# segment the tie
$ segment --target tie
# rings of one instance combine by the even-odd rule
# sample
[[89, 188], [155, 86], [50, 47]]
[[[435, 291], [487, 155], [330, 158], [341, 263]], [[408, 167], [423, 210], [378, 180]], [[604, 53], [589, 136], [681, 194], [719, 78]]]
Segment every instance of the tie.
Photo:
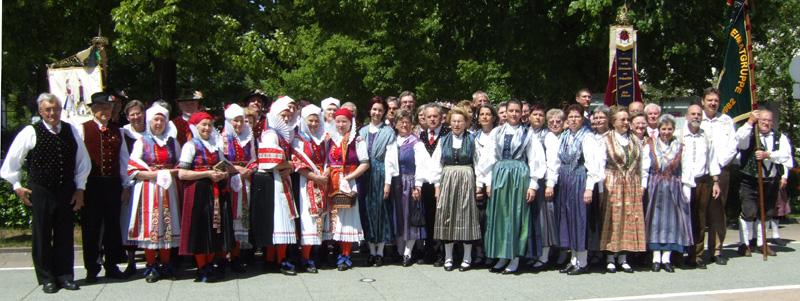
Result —
[[432, 128], [429, 132], [429, 145], [433, 145], [435, 141], [435, 132]]

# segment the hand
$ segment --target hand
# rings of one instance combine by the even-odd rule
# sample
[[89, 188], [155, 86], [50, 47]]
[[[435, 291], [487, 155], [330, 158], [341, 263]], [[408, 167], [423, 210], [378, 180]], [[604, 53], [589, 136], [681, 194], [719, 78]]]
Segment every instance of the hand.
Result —
[[437, 201], [438, 201], [440, 193], [441, 189], [440, 191], [440, 186], [435, 186], [435, 197]]
[[492, 196], [492, 189], [490, 185], [486, 185], [486, 193], [488, 198], [491, 198]]
[[284, 169], [279, 169], [278, 171], [282, 178], [283, 177], [287, 177], [287, 178], [291, 176], [291, 168], [282, 168]]
[[385, 200], [389, 198], [390, 188], [390, 184], [384, 184], [383, 191], [383, 199]]
[[130, 200], [131, 199], [130, 188], [126, 187], [124, 187], [122, 192], [120, 200], [121, 200], [121, 204], [126, 205]]
[[476, 201], [481, 201], [485, 199], [485, 194], [481, 187], [477, 187], [476, 190], [475, 195], [476, 193]]
[[755, 110], [750, 113], [750, 114], [747, 121], [750, 125], [754, 125], [757, 121], [758, 120], [759, 112], [758, 110]]
[[72, 199], [70, 203], [71, 204], [73, 205], [73, 211], [77, 212], [79, 210], [84, 206], [84, 191], [82, 190], [76, 190], [73, 195]]
[[412, 197], [415, 201], [419, 201], [420, 199], [420, 189], [416, 187], [412, 189]]
[[212, 171], [211, 178], [213, 182], [219, 182], [223, 180], [227, 177], [227, 173], [223, 172], [216, 171]]
[[755, 153], [755, 156], [757, 160], [762, 161], [760, 160], [768, 159], [770, 155], [770, 153], [766, 151], [757, 150]]
[[584, 191], [583, 200], [585, 204], [590, 204], [592, 201], [592, 197], [593, 191], [588, 189]]
[[720, 189], [718, 181], [713, 183], [712, 192], [712, 199], [717, 199], [720, 195]]
[[527, 190], [526, 197], [526, 201], [527, 203], [531, 203], [535, 200], [536, 190], [532, 188], [530, 188]]
[[17, 197], [21, 200], [24, 205], [29, 207], [33, 205], [32, 204], [30, 200], [30, 196], [32, 191], [29, 189], [24, 187], [20, 187], [15, 190]]
[[319, 175], [312, 175], [312, 181], [314, 181], [317, 185], [322, 187], [326, 186], [328, 181], [328, 177], [327, 176]]
[[546, 187], [545, 194], [545, 199], [549, 201], [552, 200], [552, 199], [554, 195], [554, 191], [553, 187]]
[[784, 178], [782, 178], [780, 182], [780, 189], [785, 189], [788, 184], [788, 180]]

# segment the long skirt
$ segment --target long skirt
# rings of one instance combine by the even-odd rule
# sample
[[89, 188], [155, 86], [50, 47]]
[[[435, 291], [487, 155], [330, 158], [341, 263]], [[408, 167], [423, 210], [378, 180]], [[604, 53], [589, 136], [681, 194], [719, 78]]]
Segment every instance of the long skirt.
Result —
[[[310, 187], [317, 187], [310, 181], [301, 175], [299, 179], [299, 205], [301, 237], [301, 245], [320, 245], [322, 237], [322, 216], [316, 215], [312, 215], [311, 210], [311, 200], [308, 193], [314, 194], [316, 192], [309, 192], [310, 188], [313, 191], [319, 191]], [[325, 193], [323, 189], [320, 193]]]
[[652, 174], [648, 184], [649, 200], [646, 217], [648, 250], [662, 250], [683, 252], [685, 247], [693, 244], [691, 221], [691, 211], [689, 201], [683, 193], [680, 177], [657, 175]]
[[408, 175], [403, 174], [392, 179], [392, 185], [390, 195], [391, 200], [394, 202], [395, 209], [394, 211], [395, 215], [394, 222], [395, 236], [405, 241], [424, 239], [427, 237], [425, 227], [415, 227], [410, 225], [409, 218], [411, 210], [419, 201], [414, 201], [411, 194], [415, 186], [415, 174]]
[[237, 242], [244, 243], [244, 247], [248, 247], [249, 243], [248, 234], [249, 236], [250, 221], [249, 206], [251, 187], [250, 179], [242, 179], [242, 189], [238, 192], [231, 191], [231, 198], [233, 202], [233, 224], [235, 237]]
[[471, 241], [480, 239], [481, 235], [477, 208], [475, 200], [475, 176], [472, 166], [455, 165], [443, 167], [442, 178], [440, 188], [440, 193], [436, 207], [436, 217], [434, 229], [434, 239], [449, 241]]
[[[324, 224], [325, 224], [323, 236], [323, 240], [332, 240], [342, 242], [358, 242], [364, 239], [364, 233], [361, 222], [358, 200], [357, 198], [354, 205], [349, 208], [345, 208], [333, 209], [330, 214], [325, 216]], [[329, 187], [339, 187], [339, 180], [343, 171], [341, 167], [335, 167], [330, 169]], [[352, 190], [358, 191], [358, 186], [354, 184], [357, 181], [351, 180], [348, 184]], [[348, 172], [352, 172], [356, 167], [348, 167]]]
[[541, 256], [543, 247], [557, 246], [559, 243], [558, 224], [554, 201], [553, 200], [547, 201], [544, 197], [546, 186], [546, 182], [543, 178], [538, 181], [539, 187], [537, 191], [534, 203], [532, 205], [531, 216], [531, 229], [528, 242], [529, 248], [527, 257], [532, 258]]
[[592, 199], [590, 204], [586, 205], [586, 249], [590, 251], [602, 251], [601, 244], [601, 239], [603, 227], [603, 209], [605, 205], [605, 199], [603, 198], [604, 188], [604, 183], [595, 183], [592, 195]]
[[529, 169], [525, 162], [516, 160], [503, 160], [496, 163], [492, 172], [492, 195], [487, 205], [487, 228], [484, 242], [487, 257], [510, 259], [525, 255], [530, 222], [530, 208], [525, 199], [530, 180]]
[[290, 179], [283, 180], [274, 172], [258, 173], [253, 176], [250, 207], [250, 222], [249, 241], [255, 248], [278, 244], [292, 244], [297, 242], [294, 220], [291, 216], [296, 204], [289, 202], [291, 198]]
[[559, 171], [559, 175], [557, 184], [555, 188], [554, 203], [558, 216], [557, 220], [559, 227], [559, 246], [576, 251], [586, 251], [587, 233], [587, 206], [583, 200], [583, 194], [585, 190], [587, 174], [584, 165], [573, 168], [566, 166], [562, 166]]
[[[133, 186], [129, 192], [130, 197], [127, 203], [121, 203], [120, 220], [120, 226], [122, 241], [122, 246], [137, 246], [137, 242], [132, 240], [128, 239], [128, 228], [130, 223], [131, 217], [131, 213], [133, 202], [135, 202], [133, 194], [134, 194]], [[177, 210], [177, 208], [174, 209]]]
[[[184, 201], [181, 224], [180, 255], [204, 254], [230, 251], [234, 245], [235, 239], [233, 230], [230, 199], [229, 194], [223, 191], [223, 186], [218, 188], [217, 206], [215, 206], [214, 188], [211, 179], [203, 179], [190, 182], [184, 188]], [[217, 185], [224, 186], [224, 182], [218, 182]], [[220, 219], [215, 223], [215, 215]]]
[[364, 201], [366, 215], [363, 220], [366, 220], [367, 225], [365, 228], [365, 241], [376, 243], [383, 242], [393, 242], [394, 238], [393, 219], [393, 214], [394, 206], [389, 200], [383, 198], [385, 179], [385, 169], [383, 161], [370, 160], [370, 168], [367, 177], [367, 182], [368, 187]]
[[640, 178], [637, 173], [627, 175], [615, 170], [607, 170], [604, 193], [603, 220], [600, 244], [601, 249], [605, 251], [616, 252], [624, 251], [637, 252], [645, 251], [645, 236], [644, 215], [642, 205], [642, 191]]
[[127, 218], [128, 222], [124, 225], [125, 234], [122, 239], [129, 242], [134, 246], [145, 249], [163, 249], [177, 247], [180, 241], [180, 219], [178, 191], [175, 184], [167, 189], [163, 189], [153, 181], [139, 180], [133, 187], [133, 195], [128, 206]]

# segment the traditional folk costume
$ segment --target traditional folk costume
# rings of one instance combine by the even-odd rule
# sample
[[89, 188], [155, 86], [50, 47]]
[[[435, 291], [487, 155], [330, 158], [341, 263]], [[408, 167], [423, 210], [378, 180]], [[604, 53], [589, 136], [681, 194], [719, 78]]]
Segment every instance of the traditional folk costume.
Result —
[[[362, 164], [368, 164], [369, 160], [366, 141], [361, 137], [356, 137], [355, 124], [353, 123], [349, 132], [342, 135], [337, 132], [331, 133], [331, 138], [327, 143], [326, 162], [330, 178], [328, 191], [329, 195], [338, 192], [359, 192], [355, 179], [343, 182], [345, 175], [352, 173]], [[356, 198], [352, 207], [346, 208], [333, 209], [327, 217], [324, 239], [338, 241], [341, 248], [341, 253], [336, 262], [340, 270], [346, 270], [353, 266], [350, 254], [353, 243], [358, 242], [364, 238], [364, 233], [361, 226], [361, 219]], [[353, 121], [353, 114], [349, 109], [343, 108], [336, 111], [335, 116], [343, 116]]]
[[633, 272], [627, 262], [627, 256], [624, 252], [641, 252], [646, 250], [645, 226], [644, 213], [642, 206], [641, 169], [641, 150], [638, 145], [638, 137], [613, 131], [605, 135], [605, 144], [602, 148], [607, 155], [599, 159], [605, 167], [605, 177], [602, 209], [603, 215], [603, 220], [600, 244], [601, 249], [615, 254], [607, 257], [609, 271], [615, 271], [614, 257], [618, 257], [618, 262], [626, 272]]
[[[529, 233], [527, 258], [537, 258], [534, 268], [537, 268], [548, 262], [550, 247], [558, 245], [559, 235], [554, 202], [545, 200], [545, 191], [546, 181], [545, 177], [538, 179], [538, 188], [532, 207], [530, 220], [531, 224]], [[532, 134], [537, 138], [542, 145], [545, 154], [546, 164], [548, 172], [557, 156], [559, 148], [559, 142], [558, 137], [550, 132], [545, 126], [539, 129], [531, 129]]]
[[[194, 255], [197, 263], [198, 273], [197, 281], [203, 282], [211, 280], [211, 276], [215, 255], [221, 255], [231, 250], [235, 244], [229, 188], [226, 179], [215, 183], [209, 178], [202, 178], [196, 180], [186, 181], [183, 190], [183, 203], [180, 230], [180, 243], [179, 254], [184, 255]], [[216, 164], [225, 159], [218, 143], [219, 136], [214, 130], [208, 140], [203, 139], [197, 134], [182, 147], [178, 168], [199, 172], [212, 170]], [[213, 120], [212, 116], [204, 112], [193, 113], [190, 123], [193, 127], [205, 119]]]
[[488, 203], [487, 212], [487, 228], [485, 236], [486, 252], [488, 257], [500, 259], [492, 271], [500, 271], [508, 264], [503, 272], [512, 273], [517, 271], [520, 256], [525, 256], [530, 227], [530, 206], [526, 202], [526, 194], [528, 189], [538, 190], [538, 180], [544, 176], [546, 170], [545, 155], [541, 144], [532, 134], [529, 127], [519, 125], [515, 126], [507, 123], [491, 131], [491, 138], [492, 142], [487, 149], [487, 154], [483, 155], [478, 168], [491, 177], [486, 177], [490, 182], [485, 184], [492, 189], [491, 198]]
[[288, 123], [283, 121], [280, 116], [281, 112], [288, 110], [292, 99], [288, 97], [282, 97], [274, 102], [268, 114], [268, 128], [263, 130], [258, 150], [258, 171], [254, 174], [250, 208], [250, 242], [255, 248], [267, 247], [265, 254], [266, 262], [270, 263], [275, 262], [280, 264], [281, 272], [288, 275], [295, 275], [294, 266], [286, 260], [286, 252], [288, 245], [297, 243], [295, 220], [299, 215], [292, 193], [291, 178], [286, 171], [292, 170], [292, 145], [296, 123], [296, 118], [291, 118]]
[[587, 148], [588, 152], [584, 153], [584, 160], [593, 163], [587, 166], [589, 168], [588, 172], [590, 177], [598, 181], [593, 181], [594, 185], [585, 187], [588, 190], [592, 190], [592, 201], [587, 205], [586, 212], [586, 247], [588, 251], [599, 253], [603, 250], [600, 243], [603, 229], [603, 196], [605, 189], [604, 185], [605, 173], [605, 167], [604, 163], [598, 162], [599, 158], [606, 156], [604, 149], [600, 149], [605, 145], [605, 137], [610, 131], [603, 132], [593, 131], [589, 134], [591, 148]]
[[[121, 134], [125, 148], [121, 153], [121, 162], [127, 162], [132, 151], [134, 143], [143, 136], [144, 132], [137, 132], [130, 123], [120, 128]], [[128, 201], [127, 203], [123, 203], [121, 207], [120, 220], [120, 226], [122, 241], [122, 245], [127, 248], [132, 247], [134, 252], [137, 245], [135, 241], [128, 240], [127, 230], [131, 217], [131, 210], [132, 202]], [[126, 181], [125, 183], [129, 186], [134, 181]], [[133, 194], [132, 189], [130, 192], [131, 198]]]
[[415, 187], [420, 190], [420, 200], [422, 203], [425, 215], [425, 229], [428, 234], [425, 241], [425, 258], [427, 262], [437, 261], [441, 260], [441, 244], [433, 238], [436, 210], [435, 183], [439, 181], [440, 174], [433, 168], [438, 165], [437, 160], [433, 158], [433, 154], [439, 145], [439, 140], [451, 130], [443, 124], [436, 128], [432, 128], [422, 131], [419, 136], [419, 141], [415, 147], [415, 160], [416, 164], [415, 179]]
[[11, 184], [15, 190], [22, 187], [21, 180], [23, 163], [27, 161], [28, 182], [26, 187], [31, 190], [30, 199], [32, 206], [32, 258], [38, 283], [45, 285], [63, 285], [67, 282], [71, 283], [74, 277], [73, 270], [74, 257], [73, 246], [73, 206], [70, 202], [76, 189], [81, 190], [85, 189], [86, 181], [91, 169], [91, 164], [89, 156], [77, 129], [68, 123], [61, 121], [53, 128], [42, 120], [22, 129], [17, 135], [9, 148], [0, 170], [0, 176]]
[[474, 168], [477, 157], [472, 136], [468, 133], [463, 133], [459, 136], [451, 132], [442, 138], [433, 155], [434, 160], [438, 161], [437, 165], [433, 166], [441, 176], [434, 184], [440, 188], [440, 193], [436, 206], [436, 221], [434, 227], [434, 238], [445, 243], [445, 257], [444, 268], [451, 271], [453, 267], [453, 253], [454, 241], [463, 242], [464, 248], [464, 255], [460, 270], [470, 269], [471, 263], [471, 242], [481, 238], [477, 207], [475, 201], [475, 190], [476, 186]]
[[395, 141], [388, 146], [386, 152], [386, 167], [387, 173], [393, 175], [393, 177], [385, 179], [386, 183], [391, 183], [390, 195], [390, 199], [394, 206], [394, 227], [398, 250], [401, 254], [406, 265], [410, 265], [412, 252], [416, 240], [425, 239], [426, 237], [425, 227], [412, 225], [409, 218], [411, 213], [415, 210], [421, 210], [422, 204], [418, 201], [413, 200], [412, 196], [412, 192], [415, 186], [415, 175], [416, 169], [414, 147], [419, 140], [416, 136], [409, 134], [407, 137], [397, 136]]
[[[647, 249], [653, 251], [653, 271], [658, 271], [662, 263], [667, 271], [673, 272], [670, 260], [671, 251], [683, 253], [686, 247], [693, 246], [690, 200], [689, 192], [690, 187], [683, 183], [683, 179], [694, 181], [694, 177], [684, 177], [683, 162], [684, 145], [681, 140], [673, 138], [670, 142], [666, 143], [656, 137], [644, 146], [641, 157], [641, 187], [647, 189], [649, 202], [646, 211], [645, 227], [647, 231]], [[692, 173], [689, 168], [685, 173]]]
[[370, 123], [359, 130], [358, 137], [363, 137], [366, 141], [370, 164], [370, 170], [360, 177], [360, 184], [366, 185], [361, 191], [365, 198], [359, 200], [364, 201], [363, 205], [365, 215], [362, 215], [362, 224], [365, 224], [365, 240], [369, 243], [371, 261], [381, 266], [385, 243], [394, 241], [394, 231], [393, 226], [394, 208], [393, 204], [383, 197], [384, 187], [386, 181], [399, 173], [390, 174], [385, 166], [387, 147], [395, 141], [396, 136], [394, 130], [383, 122], [376, 126]]
[[[300, 215], [300, 243], [302, 247], [302, 257], [307, 270], [315, 272], [317, 267], [311, 257], [312, 246], [321, 245], [324, 225], [324, 218], [331, 210], [327, 194], [327, 188], [320, 185], [301, 174], [299, 181], [299, 201], [298, 207]], [[314, 174], [322, 175], [324, 171], [326, 149], [325, 130], [323, 124], [319, 124], [316, 131], [311, 131], [305, 119], [313, 115], [317, 115], [320, 121], [324, 119], [322, 110], [314, 104], [305, 106], [301, 111], [300, 130], [294, 139], [293, 148], [294, 153], [293, 162], [296, 171], [305, 169]]]
[[[175, 131], [166, 123], [164, 132], [159, 135], [153, 134], [150, 130], [149, 126], [156, 115], [161, 115], [166, 121], [170, 113], [165, 109], [156, 105], [146, 111], [146, 133], [139, 138], [133, 145], [127, 167], [129, 179], [135, 182], [132, 193], [128, 224], [124, 225], [125, 233], [125, 239], [134, 242], [136, 246], [145, 250], [145, 257], [147, 261], [147, 268], [145, 272], [148, 282], [153, 282], [159, 278], [161, 273], [172, 274], [169, 266], [170, 254], [170, 249], [179, 245], [180, 239], [180, 221], [178, 185], [177, 178], [173, 172], [177, 165], [180, 154], [180, 147], [177, 142], [169, 133]], [[141, 171], [158, 172], [157, 178], [150, 180], [136, 179]], [[156, 266], [156, 252], [159, 253], [161, 266]]]
[[[222, 150], [226, 159], [234, 165], [246, 168], [252, 170], [256, 168], [256, 158], [252, 128], [242, 121], [240, 133], [237, 133], [231, 122], [239, 116], [244, 120], [244, 109], [236, 104], [231, 104], [225, 111], [225, 125], [222, 137]], [[239, 179], [231, 179], [231, 187], [239, 184], [241, 188], [231, 190], [233, 226], [236, 243], [230, 255], [234, 270], [243, 271], [241, 262], [238, 261], [240, 252], [242, 248], [249, 249], [250, 247], [248, 236], [250, 227], [250, 219], [249, 208], [251, 189], [251, 176], [243, 177], [240, 175], [233, 175]]]
[[[486, 194], [486, 183], [490, 182], [491, 173], [481, 167], [480, 169], [477, 163], [474, 169], [476, 180], [476, 185], [478, 185], [481, 192], [482, 198], [478, 198], [476, 194], [476, 204], [478, 211], [478, 215], [481, 233], [486, 233], [486, 210], [488, 198]], [[478, 128], [473, 135], [473, 139], [475, 144], [476, 162], [482, 162], [482, 156], [487, 153], [487, 149], [490, 144], [494, 143], [490, 136], [491, 131], [489, 132], [484, 132], [482, 128]], [[485, 255], [485, 243], [484, 245], [485, 236], [482, 236], [481, 239], [476, 241], [476, 258], [474, 258], [473, 263], [478, 265], [482, 264], [486, 260]]]
[[596, 151], [596, 143], [590, 128], [582, 127], [576, 131], [564, 130], [559, 136], [559, 144], [552, 161], [548, 161], [547, 186], [554, 189], [554, 206], [557, 214], [559, 240], [558, 245], [563, 248], [570, 250], [572, 257], [568, 266], [563, 272], [581, 273], [586, 270], [588, 264], [587, 233], [587, 217], [589, 205], [584, 202], [583, 195], [586, 190], [593, 189], [596, 183], [603, 177], [599, 174], [590, 172], [597, 170], [591, 165], [598, 163], [593, 158], [592, 151]]

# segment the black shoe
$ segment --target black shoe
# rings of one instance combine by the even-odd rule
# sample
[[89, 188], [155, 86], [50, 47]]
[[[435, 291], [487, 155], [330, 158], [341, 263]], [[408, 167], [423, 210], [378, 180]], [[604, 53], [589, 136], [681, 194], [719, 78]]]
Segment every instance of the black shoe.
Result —
[[721, 255], [716, 255], [718, 256], [714, 256], [714, 262], [719, 265], [726, 265], [728, 260], [727, 258]]
[[455, 268], [453, 262], [448, 262], [443, 265], [445, 271], [449, 272], [454, 270]]
[[[767, 255], [770, 256], [776, 256], [776, 254], [774, 250], [771, 247], [767, 246]], [[757, 253], [762, 254], [763, 252], [763, 251], [762, 247], [757, 247], [756, 250]]]
[[145, 279], [147, 283], [154, 283], [158, 281], [160, 277], [160, 274], [156, 268], [152, 266], [148, 267], [145, 272]]
[[563, 268], [559, 270], [559, 273], [567, 273], [577, 267], [575, 266], [570, 263], [571, 264], [568, 264]]
[[318, 273], [318, 270], [313, 260], [307, 260], [305, 264], [305, 272], [308, 273]]
[[624, 272], [627, 273], [634, 273], [634, 271], [632, 267], [628, 264], [626, 263], [622, 263], [621, 266]]
[[584, 274], [588, 272], [588, 266], [584, 267], [580, 268], [582, 267], [573, 266], [573, 267], [569, 272], [568, 270], [567, 275], [571, 275], [571, 276]]
[[458, 271], [463, 272], [469, 271], [472, 267], [471, 263], [465, 262], [463, 262], [459, 267]]
[[[550, 266], [550, 262], [542, 263], [541, 261], [537, 260], [531, 265], [531, 269], [534, 273], [538, 273], [542, 271], [549, 270]], [[541, 265], [536, 265], [537, 263], [541, 263]]]
[[374, 261], [374, 262], [373, 266], [377, 267], [381, 267], [384, 263], [384, 260], [382, 256], [378, 255], [379, 256], [375, 256]]
[[337, 269], [339, 271], [345, 271], [349, 269], [349, 266], [343, 263], [342, 264], [338, 264]]
[[130, 263], [123, 272], [127, 278], [136, 274], [137, 270], [136, 265], [135, 263]]
[[413, 261], [411, 257], [412, 256], [404, 256], [402, 262], [402, 266], [404, 267], [408, 267], [412, 265], [413, 265]]
[[785, 240], [778, 238], [774, 238], [776, 239], [772, 239], [772, 243], [775, 245], [783, 247], [785, 247], [787, 244], [786, 240]]
[[507, 269], [502, 269], [504, 270], [500, 273], [503, 275], [519, 275], [519, 268], [516, 270], [512, 270], [514, 271]]
[[699, 269], [707, 269], [707, 264], [705, 260], [698, 260], [696, 263], [696, 267]]
[[197, 273], [194, 282], [208, 283], [213, 282], [214, 278], [211, 274], [212, 272], [211, 265], [206, 265], [205, 267], [197, 269]]
[[44, 282], [42, 289], [44, 293], [48, 294], [52, 294], [58, 292], [60, 288], [59, 287], [56, 283], [52, 282], [46, 282], [45, 284]]
[[287, 261], [285, 261], [281, 264], [280, 271], [281, 273], [288, 276], [296, 276], [297, 274], [293, 265]]
[[616, 270], [616, 265], [612, 264], [607, 264], [606, 269], [607, 272], [610, 273], [616, 273], [617, 269]]
[[747, 257], [751, 257], [752, 255], [752, 253], [748, 245], [742, 244], [740, 244], [737, 249], [737, 252], [742, 256]]
[[78, 284], [72, 280], [66, 280], [62, 282], [61, 282], [59, 286], [64, 289], [66, 290], [70, 290], [74, 291], [75, 290], [79, 290], [80, 288]]
[[92, 284], [96, 283], [99, 281], [97, 275], [97, 273], [87, 273], [87, 275], [84, 281], [87, 283]]
[[674, 273], [675, 271], [671, 263], [663, 263], [662, 265], [664, 270], [669, 273]]
[[653, 263], [652, 266], [651, 271], [654, 272], [659, 272], [661, 268], [661, 264], [659, 263]]
[[105, 276], [106, 278], [117, 279], [127, 279], [127, 276], [115, 265], [110, 265], [106, 267], [105, 268]]
[[176, 278], [173, 266], [169, 263], [165, 264], [160, 264], [157, 268], [157, 270], [160, 274], [160, 279], [166, 279], [175, 280]]
[[237, 257], [230, 261], [229, 265], [230, 263], [231, 270], [235, 272], [240, 274], [246, 272], [245, 266], [244, 265], [241, 259]]
[[436, 260], [433, 264], [434, 267], [442, 267], [444, 265], [444, 261], [443, 258], [440, 258]]

